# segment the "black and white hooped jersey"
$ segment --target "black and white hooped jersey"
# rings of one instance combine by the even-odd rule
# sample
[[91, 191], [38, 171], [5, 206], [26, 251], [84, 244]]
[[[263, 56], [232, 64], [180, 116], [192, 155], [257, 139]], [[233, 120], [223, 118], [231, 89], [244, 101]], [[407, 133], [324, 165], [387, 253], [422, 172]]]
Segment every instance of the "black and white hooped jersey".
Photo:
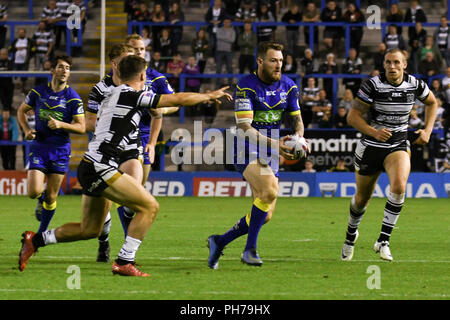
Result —
[[370, 105], [368, 124], [377, 129], [385, 128], [391, 131], [392, 136], [387, 142], [380, 142], [369, 136], [363, 136], [363, 142], [368, 145], [385, 148], [397, 146], [407, 139], [407, 132], [410, 113], [416, 100], [423, 102], [427, 99], [430, 91], [426, 83], [422, 80], [405, 73], [402, 83], [396, 86], [389, 83], [384, 73], [371, 78], [364, 83], [360, 88], [357, 94], [356, 98], [366, 104]]
[[95, 162], [98, 162], [117, 167], [121, 153], [127, 150], [138, 148], [138, 136], [139, 132], [138, 128], [140, 120], [145, 109], [156, 108], [161, 96], [150, 91], [146, 90], [137, 91], [125, 84], [122, 85], [112, 88], [109, 95], [103, 101], [99, 110], [94, 135], [88, 146], [88, 150], [85, 154], [85, 158]]

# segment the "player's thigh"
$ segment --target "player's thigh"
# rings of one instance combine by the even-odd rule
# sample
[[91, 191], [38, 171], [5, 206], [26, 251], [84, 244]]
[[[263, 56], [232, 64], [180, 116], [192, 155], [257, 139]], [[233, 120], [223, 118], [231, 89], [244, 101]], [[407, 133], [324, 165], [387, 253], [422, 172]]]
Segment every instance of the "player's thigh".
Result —
[[83, 233], [85, 233], [97, 236], [99, 235], [103, 227], [105, 220], [107, 214], [110, 208], [111, 202], [104, 197], [95, 197], [82, 194], [82, 212], [81, 229]]
[[410, 158], [409, 154], [405, 151], [396, 151], [391, 153], [385, 158], [384, 165], [387, 174], [389, 178], [391, 192], [396, 194], [400, 194], [405, 192], [407, 182], [410, 172], [411, 167]]
[[370, 199], [373, 193], [378, 179], [381, 172], [376, 173], [371, 175], [362, 175], [357, 172], [355, 172], [356, 189], [355, 200], [357, 204], [361, 207], [365, 206]]
[[120, 204], [126, 206], [136, 213], [157, 208], [157, 203], [155, 199], [151, 196], [137, 180], [127, 174], [123, 174], [107, 188], [103, 192], [103, 196], [111, 200], [112, 201]]
[[119, 169], [125, 173], [126, 173], [137, 180], [135, 181], [142, 181], [143, 171], [141, 162], [137, 159], [130, 159], [120, 164]]
[[243, 173], [244, 179], [250, 184], [253, 193], [253, 197], [257, 197], [265, 202], [270, 203], [276, 199], [278, 192], [278, 181], [271, 169], [269, 165], [262, 165], [259, 161], [255, 160], [249, 164], [246, 168]]
[[63, 181], [65, 175], [61, 174], [52, 173], [47, 175], [46, 198], [50, 198], [50, 200], [55, 200], [57, 197]]
[[34, 198], [35, 198], [41, 194], [44, 190], [45, 173], [39, 170], [37, 170], [31, 169], [33, 170], [28, 170], [27, 175], [27, 185], [28, 193], [29, 197]]

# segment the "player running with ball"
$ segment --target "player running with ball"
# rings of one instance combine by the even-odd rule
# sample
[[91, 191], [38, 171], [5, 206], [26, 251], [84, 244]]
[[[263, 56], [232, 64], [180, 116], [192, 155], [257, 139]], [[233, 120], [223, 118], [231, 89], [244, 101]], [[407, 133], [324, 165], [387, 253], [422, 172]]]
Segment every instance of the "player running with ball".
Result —
[[[257, 62], [257, 72], [244, 77], [239, 81], [235, 93], [235, 115], [239, 133], [243, 133], [248, 139], [245, 145], [234, 147], [234, 160], [236, 168], [250, 185], [253, 197], [253, 201], [250, 214], [245, 215], [228, 231], [222, 235], [211, 235], [208, 239], [209, 253], [208, 266], [213, 269], [218, 269], [218, 261], [226, 245], [238, 237], [247, 234], [247, 242], [241, 258], [242, 262], [252, 266], [261, 266], [263, 262], [257, 252], [257, 238], [262, 225], [270, 220], [273, 214], [278, 194], [278, 175], [279, 155], [289, 159], [293, 159], [292, 148], [288, 147], [283, 143], [288, 137], [279, 138], [279, 134], [283, 113], [287, 113], [291, 121], [291, 127], [296, 135], [303, 136], [304, 128], [298, 102], [298, 90], [296, 84], [289, 78], [280, 74], [283, 61], [282, 45], [270, 42], [262, 42], [258, 45]], [[238, 143], [242, 138], [238, 137]]]

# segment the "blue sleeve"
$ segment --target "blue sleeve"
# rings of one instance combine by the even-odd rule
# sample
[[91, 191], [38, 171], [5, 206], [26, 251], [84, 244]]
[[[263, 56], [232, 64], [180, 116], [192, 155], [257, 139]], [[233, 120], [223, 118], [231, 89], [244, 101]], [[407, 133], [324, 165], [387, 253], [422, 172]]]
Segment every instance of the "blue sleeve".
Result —
[[288, 91], [287, 96], [287, 109], [286, 111], [291, 115], [299, 114], [300, 109], [299, 102], [299, 93], [297, 85], [294, 84]]
[[167, 79], [165, 76], [161, 75], [161, 76], [156, 78], [152, 80], [151, 84], [151, 88], [155, 93], [162, 94], [173, 94], [174, 92]]

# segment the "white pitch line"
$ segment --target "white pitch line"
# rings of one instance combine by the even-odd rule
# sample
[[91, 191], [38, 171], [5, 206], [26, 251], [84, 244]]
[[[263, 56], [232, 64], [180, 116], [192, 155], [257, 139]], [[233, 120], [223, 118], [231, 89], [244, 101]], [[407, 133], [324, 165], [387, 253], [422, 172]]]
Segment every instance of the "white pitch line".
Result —
[[[320, 262], [318, 263], [329, 262], [336, 262], [343, 263], [339, 258], [334, 259], [330, 258], [318, 259], [286, 258], [264, 258], [263, 261], [280, 262], [309, 262], [313, 263]], [[183, 261], [206, 261], [206, 257], [198, 258], [200, 257], [174, 257], [146, 257], [145, 259], [137, 257], [137, 261], [153, 260], [168, 261], [180, 260]], [[59, 259], [76, 260], [90, 260], [94, 261], [96, 257], [80, 256], [48, 256], [38, 255], [39, 259], [44, 259], [55, 260]], [[450, 263], [450, 260], [416, 260], [394, 260], [393, 263]], [[352, 262], [383, 262], [383, 259], [353, 259]], [[221, 260], [230, 261], [240, 261], [240, 258], [221, 257]], [[9, 256], [7, 257], [13, 258], [17, 258], [17, 256]]]

